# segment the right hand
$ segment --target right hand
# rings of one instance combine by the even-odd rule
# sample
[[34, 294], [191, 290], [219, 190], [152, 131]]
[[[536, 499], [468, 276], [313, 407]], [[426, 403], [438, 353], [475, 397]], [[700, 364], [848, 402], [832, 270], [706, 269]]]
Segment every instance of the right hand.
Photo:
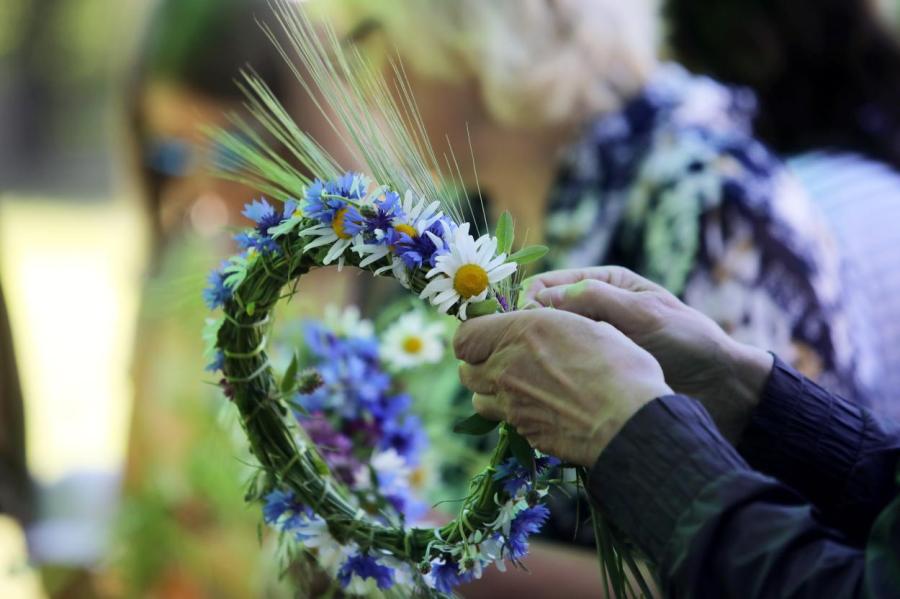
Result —
[[736, 442], [749, 419], [772, 368], [773, 358], [768, 352], [735, 341], [708, 317], [684, 304], [665, 289], [624, 268], [612, 266], [554, 271], [532, 277], [525, 284], [523, 303], [570, 311], [597, 321], [608, 322], [654, 356], [663, 369], [667, 383], [678, 393], [691, 396], [702, 402], [726, 437]]

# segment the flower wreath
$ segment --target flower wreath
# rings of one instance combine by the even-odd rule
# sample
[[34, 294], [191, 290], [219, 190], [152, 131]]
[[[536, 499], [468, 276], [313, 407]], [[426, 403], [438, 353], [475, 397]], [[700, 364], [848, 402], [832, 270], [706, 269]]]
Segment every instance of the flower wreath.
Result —
[[[311, 269], [328, 265], [351, 266], [394, 279], [439, 310], [462, 320], [509, 309], [516, 305], [523, 265], [541, 258], [548, 249], [535, 245], [512, 253], [514, 226], [509, 212], [501, 215], [493, 235], [480, 233], [463, 217], [460, 170], [455, 158], [446, 157], [446, 171], [431, 147], [401, 65], [393, 64], [394, 86], [357, 52], [350, 52], [327, 23], [312, 24], [301, 5], [285, 0], [272, 0], [275, 13], [307, 75], [292, 70], [339, 139], [378, 182], [358, 173], [345, 172], [320, 144], [299, 128], [263, 81], [251, 74], [244, 77], [248, 108], [265, 133], [234, 116], [234, 129], [210, 132], [222, 151], [221, 175], [253, 186], [277, 201], [253, 200], [243, 212], [256, 226], [235, 236], [242, 250], [211, 274], [205, 298], [210, 308], [222, 308], [224, 317], [208, 330], [214, 358], [211, 368], [222, 372], [222, 387], [239, 411], [244, 429], [261, 470], [247, 498], [267, 502], [266, 520], [287, 531], [308, 548], [335, 546], [344, 548], [338, 569], [326, 567], [351, 592], [355, 582], [371, 581], [385, 594], [395, 593], [395, 584], [427, 594], [448, 594], [458, 584], [480, 576], [485, 566], [508, 559], [517, 566], [527, 550], [527, 536], [538, 530], [549, 513], [540, 500], [555, 480], [549, 473], [550, 459], [537, 454], [514, 428], [473, 415], [453, 427], [459, 433], [482, 435], [498, 430], [496, 445], [486, 467], [470, 481], [470, 493], [461, 501], [456, 519], [438, 529], [407, 525], [403, 511], [387, 509], [387, 497], [365, 502], [336, 477], [323, 451], [293, 416], [297, 394], [309, 393], [319, 383], [315, 372], [304, 373], [297, 359], [277, 381], [266, 350], [272, 312], [278, 301], [295, 293], [297, 281]], [[591, 511], [603, 576], [616, 596], [634, 595], [626, 570], [646, 595], [650, 594], [627, 544]], [[320, 565], [328, 551], [316, 550]], [[285, 158], [286, 154], [301, 164], [299, 169]]]
[[[487, 467], [472, 483], [472, 492], [464, 499], [457, 519], [438, 529], [407, 527], [402, 509], [388, 509], [386, 494], [364, 505], [332, 469], [327, 452], [313, 442], [316, 420], [288, 418], [294, 409], [309, 412], [302, 399], [318, 392], [323, 381], [321, 370], [302, 371], [296, 358], [276, 384], [266, 351], [271, 312], [286, 287], [312, 268], [331, 264], [350, 265], [393, 278], [441, 310], [463, 318], [506, 309], [516, 299], [511, 277], [519, 265], [541, 257], [546, 249], [535, 246], [508, 255], [513, 242], [511, 217], [504, 215], [494, 236], [472, 237], [468, 223], [458, 223], [440, 211], [438, 201], [430, 203], [407, 192], [403, 200], [383, 186], [373, 186], [364, 175], [348, 173], [333, 181], [316, 181], [307, 188], [301, 203], [287, 202], [279, 209], [265, 200], [252, 201], [243, 212], [256, 226], [235, 236], [243, 251], [212, 273], [204, 296], [210, 308], [223, 308], [224, 316], [215, 332], [215, 358], [210, 368], [222, 371], [225, 392], [238, 408], [252, 449], [266, 473], [265, 481], [251, 494], [250, 499], [266, 498], [265, 520], [291, 532], [306, 547], [341, 546], [349, 549], [336, 575], [346, 589], [354, 579], [373, 578], [382, 590], [398, 581], [447, 593], [456, 585], [479, 576], [485, 566], [508, 559], [515, 563], [527, 554], [527, 535], [537, 531], [549, 513], [539, 500], [547, 492], [550, 458], [536, 455], [525, 440], [506, 424], [499, 426], [499, 440]], [[456, 426], [457, 431], [484, 435], [498, 425], [473, 416]], [[366, 358], [365, 348], [357, 345], [353, 358]], [[321, 550], [318, 559], [328, 563], [334, 557]], [[369, 379], [382, 371], [367, 372]]]

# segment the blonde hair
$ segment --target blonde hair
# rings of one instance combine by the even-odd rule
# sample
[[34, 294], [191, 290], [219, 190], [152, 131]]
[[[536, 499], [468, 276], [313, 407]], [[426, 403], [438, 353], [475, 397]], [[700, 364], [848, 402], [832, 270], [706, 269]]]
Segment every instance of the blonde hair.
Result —
[[398, 48], [403, 63], [422, 75], [453, 79], [471, 76], [478, 81], [485, 103], [493, 115], [501, 121], [518, 125], [578, 122], [596, 114], [612, 111], [643, 86], [656, 64], [656, 0], [330, 0], [355, 22], [371, 19], [378, 22], [387, 34], [389, 44]]

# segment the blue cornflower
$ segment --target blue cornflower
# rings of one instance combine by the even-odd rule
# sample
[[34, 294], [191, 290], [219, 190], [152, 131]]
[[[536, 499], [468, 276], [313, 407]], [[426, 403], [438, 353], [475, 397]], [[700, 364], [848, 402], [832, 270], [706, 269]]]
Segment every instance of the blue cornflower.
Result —
[[367, 554], [360, 553], [350, 557], [343, 564], [338, 572], [338, 579], [343, 588], [347, 588], [350, 584], [353, 577], [355, 575], [364, 580], [370, 578], [375, 580], [379, 589], [387, 589], [394, 585], [394, 573], [390, 568], [381, 564], [373, 557]]
[[365, 197], [369, 181], [365, 175], [349, 171], [333, 181], [329, 181], [326, 185], [329, 193], [351, 199], [361, 199]]
[[347, 200], [360, 200], [365, 196], [367, 181], [363, 175], [349, 172], [336, 180], [325, 182], [317, 178], [306, 190], [304, 211], [306, 215], [326, 224], [331, 224], [337, 212], [347, 207], [348, 211], [344, 216], [351, 216], [352, 221], [361, 225], [363, 219]]
[[451, 594], [456, 586], [472, 581], [472, 571], [461, 574], [459, 571], [459, 566], [456, 562], [448, 561], [432, 563], [431, 576], [432, 574], [435, 589], [442, 593]]
[[374, 213], [365, 219], [365, 231], [372, 236], [374, 241], [386, 242], [386, 236], [379, 239], [374, 238], [376, 231], [389, 232], [395, 219], [403, 219], [405, 215], [400, 203], [400, 196], [393, 192], [387, 191], [383, 199], [377, 200], [374, 204]]
[[421, 420], [416, 415], [409, 415], [402, 420], [395, 418], [385, 420], [383, 427], [383, 436], [379, 443], [379, 450], [393, 449], [411, 465], [419, 464], [421, 454], [427, 443], [427, 437], [423, 429]]
[[316, 358], [326, 361], [330, 361], [338, 358], [344, 353], [343, 342], [337, 335], [323, 324], [315, 321], [304, 322], [303, 334], [305, 343], [309, 350], [313, 353]]
[[347, 351], [370, 363], [374, 367], [379, 367], [379, 348], [377, 338], [357, 336], [344, 339], [345, 347]]
[[205, 371], [210, 372], [214, 372], [222, 370], [224, 363], [224, 354], [222, 350], [217, 350], [213, 359], [210, 363], [205, 366]]
[[557, 458], [549, 455], [545, 455], [535, 459], [535, 465], [536, 471], [539, 475], [548, 469], [558, 467], [562, 462]]
[[510, 524], [510, 530], [506, 546], [512, 559], [521, 559], [528, 554], [528, 537], [540, 531], [550, 514], [549, 508], [542, 504], [537, 504], [519, 512]]
[[429, 232], [439, 239], [444, 240], [445, 231], [449, 231], [449, 227], [443, 218], [436, 221], [419, 235], [412, 237], [405, 233], [393, 233], [398, 236], [389, 242], [396, 248], [395, 252], [401, 259], [407, 268], [413, 269], [426, 265], [433, 267], [437, 257], [447, 251], [447, 245], [440, 246], [435, 243], [431, 236], [427, 234]]
[[242, 214], [256, 223], [256, 229], [260, 236], [264, 237], [268, 237], [270, 228], [276, 226], [292, 215], [296, 207], [296, 201], [290, 199], [286, 202], [283, 210], [279, 210], [270, 204], [265, 198], [261, 198], [245, 205]]
[[355, 399], [354, 403], [360, 408], [372, 413], [375, 418], [380, 420], [384, 418], [381, 409], [380, 399], [389, 390], [391, 383], [391, 379], [389, 375], [352, 355], [345, 363], [347, 367], [346, 377], [347, 385], [352, 391], [352, 395]]
[[429, 506], [424, 502], [418, 500], [412, 491], [408, 490], [399, 490], [395, 492], [383, 495], [384, 498], [398, 514], [402, 515], [407, 522], [414, 521], [420, 521], [429, 511]]
[[[503, 490], [512, 497], [523, 487], [531, 484], [531, 469], [524, 466], [514, 457], [511, 457], [495, 467], [494, 480], [503, 481]], [[544, 473], [547, 469], [558, 466], [560, 462], [557, 458], [550, 456], [542, 456], [535, 459], [535, 474], [539, 476]]]
[[301, 404], [308, 410], [341, 409], [342, 416], [352, 419], [359, 418], [361, 411], [380, 422], [389, 414], [395, 414], [409, 404], [398, 404], [399, 399], [385, 397], [391, 385], [390, 376], [381, 370], [378, 360], [377, 339], [359, 337], [341, 338], [320, 323], [310, 322], [305, 325], [304, 334], [306, 344], [315, 358], [315, 366], [325, 384], [311, 393], [300, 397]]
[[297, 501], [293, 492], [280, 490], [275, 490], [266, 495], [263, 510], [264, 521], [268, 524], [279, 527], [283, 530], [288, 530], [299, 526], [302, 516], [310, 514], [309, 508]]
[[232, 297], [232, 290], [224, 284], [225, 275], [221, 269], [212, 271], [208, 277], [208, 285], [203, 291], [203, 299], [209, 309], [213, 310], [221, 306]]
[[381, 421], [394, 420], [411, 409], [412, 400], [409, 395], [401, 393], [402, 394], [385, 394], [378, 398], [375, 405], [371, 407], [376, 420]]
[[279, 251], [279, 247], [276, 241], [271, 237], [267, 235], [261, 235], [255, 231], [252, 230], [236, 233], [233, 238], [241, 249], [247, 250], [254, 249], [262, 253], [275, 253]]
[[530, 481], [531, 472], [523, 467], [516, 458], [511, 457], [506, 460], [495, 467], [495, 473], [492, 479], [503, 482], [502, 488], [510, 497], [514, 497], [522, 487], [527, 486]]

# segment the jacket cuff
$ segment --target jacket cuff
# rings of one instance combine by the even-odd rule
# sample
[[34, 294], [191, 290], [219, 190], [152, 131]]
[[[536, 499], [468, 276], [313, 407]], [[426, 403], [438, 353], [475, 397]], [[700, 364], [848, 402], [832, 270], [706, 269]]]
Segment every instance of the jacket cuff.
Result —
[[707, 485], [728, 474], [748, 470], [747, 464], [717, 430], [709, 415], [697, 401], [684, 396], [673, 395], [659, 398], [647, 404], [632, 417], [601, 454], [589, 473], [588, 489], [594, 501], [609, 518], [654, 561], [660, 560], [681, 516], [689, 510], [694, 500]]
[[803, 493], [813, 493], [815, 489], [830, 489], [829, 497], [816, 497], [817, 502], [825, 509], [846, 500], [847, 482], [872, 431], [860, 407], [825, 390], [800, 374], [776, 357], [773, 369], [759, 403], [738, 445], [741, 455], [755, 468], [775, 477], [786, 481]]

